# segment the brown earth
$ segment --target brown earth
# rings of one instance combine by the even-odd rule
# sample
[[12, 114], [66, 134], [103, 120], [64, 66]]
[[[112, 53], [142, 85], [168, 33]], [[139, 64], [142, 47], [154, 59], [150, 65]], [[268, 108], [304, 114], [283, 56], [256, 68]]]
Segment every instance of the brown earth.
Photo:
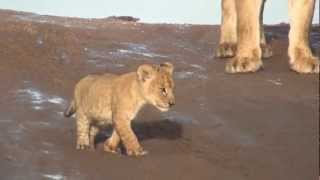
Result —
[[[319, 75], [300, 75], [288, 69], [287, 40], [288, 26], [266, 26], [266, 32], [274, 51], [274, 56], [264, 61], [265, 69], [254, 74], [232, 75], [224, 73], [225, 60], [214, 58], [213, 53], [217, 47], [219, 30], [219, 26], [204, 26], [151, 24], [103, 19], [83, 19], [41, 16], [34, 14], [1, 10], [0, 15], [0, 90], [2, 94], [0, 100], [0, 179], [10, 180], [33, 179], [97, 180], [101, 179], [176, 180], [308, 180], [317, 179], [319, 171], [318, 165], [319, 157]], [[175, 66], [176, 95], [177, 104], [169, 113], [162, 113], [151, 107], [146, 107], [139, 115], [134, 124], [135, 130], [142, 144], [149, 154], [141, 159], [104, 153], [100, 142], [96, 151], [76, 151], [75, 146], [75, 120], [62, 117], [62, 112], [66, 107], [71, 98], [74, 85], [78, 80], [89, 73], [101, 73], [106, 72], [119, 73], [134, 71], [140, 63], [157, 63], [170, 60]], [[320, 26], [312, 28], [312, 46], [319, 56]], [[105, 139], [107, 132], [99, 138]]]

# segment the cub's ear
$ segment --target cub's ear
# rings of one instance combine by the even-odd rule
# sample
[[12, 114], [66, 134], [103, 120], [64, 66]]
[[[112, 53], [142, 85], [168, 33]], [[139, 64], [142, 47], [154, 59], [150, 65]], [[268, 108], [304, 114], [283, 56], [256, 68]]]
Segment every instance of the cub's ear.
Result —
[[138, 68], [137, 73], [139, 80], [141, 80], [142, 82], [146, 82], [145, 81], [150, 79], [153, 78], [155, 71], [154, 67], [150, 65], [146, 64], [142, 64], [144, 65], [140, 65]]
[[167, 72], [171, 75], [172, 75], [174, 68], [173, 64], [169, 62], [164, 62], [166, 63], [161, 63], [160, 66], [161, 69]]

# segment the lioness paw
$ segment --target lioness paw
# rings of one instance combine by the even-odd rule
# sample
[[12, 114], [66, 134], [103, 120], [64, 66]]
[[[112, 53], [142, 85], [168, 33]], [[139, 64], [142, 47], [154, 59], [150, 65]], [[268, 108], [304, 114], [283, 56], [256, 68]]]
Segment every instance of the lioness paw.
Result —
[[86, 144], [77, 144], [76, 148], [77, 150], [81, 150], [90, 149], [91, 148], [90, 145]]
[[260, 69], [262, 66], [263, 65], [261, 59], [257, 58], [251, 58], [243, 57], [245, 58], [239, 57], [235, 57], [226, 64], [226, 72], [231, 73], [239, 73], [254, 72]]
[[227, 58], [234, 57], [236, 53], [236, 44], [232, 43], [224, 43], [220, 44], [215, 53], [215, 57], [222, 58]]
[[309, 73], [319, 73], [319, 59], [315, 57], [312, 56], [308, 57], [301, 57], [300, 55], [300, 58], [295, 60], [291, 61], [293, 63], [290, 63], [290, 68], [295, 71], [299, 73], [304, 73], [302, 74]]

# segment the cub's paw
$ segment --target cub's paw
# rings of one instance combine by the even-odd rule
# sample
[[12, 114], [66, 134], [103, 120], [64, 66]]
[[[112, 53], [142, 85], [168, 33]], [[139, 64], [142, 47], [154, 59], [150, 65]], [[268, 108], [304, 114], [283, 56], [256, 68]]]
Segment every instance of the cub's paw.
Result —
[[262, 54], [262, 58], [269, 58], [273, 56], [273, 52], [271, 46], [267, 44], [262, 44], [260, 45]]
[[88, 138], [83, 138], [79, 137], [77, 140], [77, 142], [76, 149], [79, 150], [89, 149], [91, 148], [90, 143]]
[[290, 63], [290, 68], [295, 71], [299, 73], [305, 74], [308, 73], [319, 73], [319, 59], [315, 57], [311, 56], [307, 57], [300, 56], [299, 59], [298, 59], [291, 61], [293, 63]]
[[117, 154], [118, 153], [118, 149], [117, 146], [113, 145], [114, 144], [109, 143], [108, 139], [104, 144], [103, 148], [105, 152]]
[[79, 150], [91, 149], [91, 146], [88, 144], [77, 144], [76, 149]]
[[232, 43], [224, 43], [220, 44], [215, 53], [215, 57], [222, 58], [227, 58], [234, 57], [236, 53], [236, 48], [237, 50], [236, 44]]
[[96, 147], [95, 143], [90, 143], [90, 144], [88, 149], [92, 151], [95, 151]]
[[139, 156], [143, 156], [148, 154], [148, 152], [144, 150], [142, 149], [144, 148], [139, 147], [141, 148], [133, 149], [127, 149], [127, 151], [126, 151], [128, 156], [137, 156], [135, 157]]
[[237, 57], [236, 57], [227, 62], [225, 70], [229, 73], [242, 73], [251, 72], [255, 72], [261, 68], [263, 64], [262, 63], [261, 59], [257, 58], [238, 57]]

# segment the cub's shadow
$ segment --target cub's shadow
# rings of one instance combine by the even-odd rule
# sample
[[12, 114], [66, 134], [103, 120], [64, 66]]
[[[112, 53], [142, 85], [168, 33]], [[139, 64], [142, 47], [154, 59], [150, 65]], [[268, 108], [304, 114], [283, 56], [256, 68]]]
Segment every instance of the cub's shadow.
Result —
[[[138, 122], [132, 122], [132, 128], [137, 137], [138, 137], [139, 141], [142, 141], [150, 139], [167, 139], [172, 140], [177, 139], [182, 137], [183, 129], [182, 125], [174, 121], [166, 119], [161, 120]], [[112, 127], [108, 127], [104, 129], [97, 135], [95, 142], [95, 144], [99, 144], [104, 142], [111, 134], [112, 130], [113, 131]]]
[[181, 138], [183, 130], [182, 125], [176, 122], [165, 119], [166, 120], [161, 120], [149, 122], [133, 123], [132, 127], [134, 131], [138, 137], [141, 141], [149, 139], [167, 139], [171, 140]]

